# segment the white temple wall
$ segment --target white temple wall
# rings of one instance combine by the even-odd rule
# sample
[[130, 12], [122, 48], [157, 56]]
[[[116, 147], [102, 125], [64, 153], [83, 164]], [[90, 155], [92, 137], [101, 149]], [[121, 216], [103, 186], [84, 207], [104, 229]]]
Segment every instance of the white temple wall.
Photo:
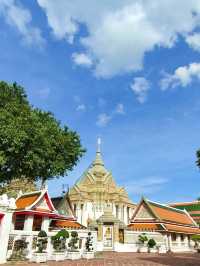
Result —
[[[7, 259], [11, 256], [14, 245], [15, 240], [23, 238], [24, 240], [25, 238], [28, 243], [27, 254], [27, 258], [31, 260], [32, 260], [33, 253], [36, 252], [36, 247], [35, 249], [33, 245], [34, 239], [36, 240], [39, 232], [37, 231], [32, 231], [16, 230], [12, 230], [10, 233], [10, 239], [12, 239], [12, 248], [11, 246], [7, 253], [7, 245], [6, 247]], [[97, 233], [96, 231], [82, 230], [66, 230], [68, 231], [70, 236], [71, 231], [76, 231], [78, 232], [78, 236], [80, 240], [79, 243], [79, 249], [81, 254], [84, 252], [86, 239], [88, 235], [88, 231], [92, 233], [93, 240], [93, 244], [94, 252], [98, 251], [97, 250]], [[46, 251], [48, 254], [48, 260], [52, 260], [54, 255], [53, 254], [54, 251], [51, 242], [51, 237], [55, 235], [59, 230], [53, 230], [55, 231], [47, 232], [48, 238], [48, 242]], [[70, 240], [70, 237], [69, 237], [66, 242], [67, 247]]]
[[8, 210], [5, 213], [4, 211], [4, 216], [1, 221], [0, 226], [0, 263], [4, 263], [6, 262], [7, 246], [8, 246], [9, 234], [11, 228], [12, 222], [12, 218], [13, 212]]

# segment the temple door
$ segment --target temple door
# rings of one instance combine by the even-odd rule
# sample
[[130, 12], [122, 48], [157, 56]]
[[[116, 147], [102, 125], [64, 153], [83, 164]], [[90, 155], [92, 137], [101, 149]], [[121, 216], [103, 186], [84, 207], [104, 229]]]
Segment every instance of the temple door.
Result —
[[104, 225], [103, 228], [103, 245], [105, 250], [112, 250], [113, 248], [113, 225]]

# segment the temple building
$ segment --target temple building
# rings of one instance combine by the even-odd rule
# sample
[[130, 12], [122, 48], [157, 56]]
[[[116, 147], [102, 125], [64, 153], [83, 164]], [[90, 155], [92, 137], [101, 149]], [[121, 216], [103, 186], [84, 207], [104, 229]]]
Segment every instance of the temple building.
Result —
[[[196, 223], [186, 210], [182, 210], [142, 198], [135, 211], [130, 224], [128, 226], [129, 230], [133, 231], [135, 235], [135, 243], [138, 236], [137, 234], [145, 234], [149, 237], [154, 239], [159, 247], [161, 248], [160, 253], [164, 253], [168, 251], [176, 252], [180, 252], [189, 251], [192, 249], [191, 240], [191, 235], [200, 235], [200, 229]], [[131, 241], [133, 241], [133, 235]]]
[[128, 224], [132, 216], [136, 205], [130, 200], [126, 191], [123, 187], [117, 186], [111, 172], [105, 167], [100, 148], [102, 140], [98, 139], [98, 145], [95, 158], [93, 162], [89, 168], [85, 171], [81, 177], [69, 191], [69, 196], [77, 221], [85, 226], [89, 226], [91, 224], [95, 224], [96, 220], [100, 218], [104, 213], [105, 209], [109, 203], [110, 208], [111, 207], [113, 216], [126, 225]]
[[182, 202], [170, 204], [170, 206], [177, 208], [177, 209], [186, 210], [190, 215], [196, 223], [200, 225], [200, 201], [194, 201], [192, 202]]

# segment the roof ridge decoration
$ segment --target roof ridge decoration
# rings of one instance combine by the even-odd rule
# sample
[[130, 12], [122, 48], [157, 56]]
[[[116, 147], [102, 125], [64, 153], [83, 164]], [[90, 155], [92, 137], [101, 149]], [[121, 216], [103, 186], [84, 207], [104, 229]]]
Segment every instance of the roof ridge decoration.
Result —
[[30, 195], [30, 196], [41, 193], [44, 191], [42, 190], [37, 190], [37, 191], [22, 193], [23, 194], [19, 193], [21, 194], [15, 199], [18, 200], [20, 198], [25, 197]]
[[184, 209], [184, 210], [187, 215], [191, 220], [195, 226], [199, 226], [198, 225], [194, 220], [192, 217], [191, 215], [190, 217], [190, 215], [186, 209]]
[[183, 214], [186, 212], [184, 210], [178, 209], [174, 207], [169, 206], [164, 204], [162, 204], [152, 201], [148, 200], [149, 203], [151, 204], [151, 203], [159, 207], [171, 210], [171, 211], [178, 212]]
[[172, 205], [176, 206], [174, 205], [180, 206], [194, 204], [200, 204], [200, 201], [196, 200], [195, 201], [183, 202], [181, 202], [169, 203], [168, 206], [174, 206]]
[[160, 221], [160, 219], [155, 213], [152, 209], [147, 202], [147, 201], [142, 195], [142, 197], [139, 204], [138, 205], [135, 210], [131, 219], [131, 221], [134, 221], [138, 212], [142, 205], [142, 203], [145, 203], [149, 210], [150, 210], [151, 214], [154, 214], [152, 215]]

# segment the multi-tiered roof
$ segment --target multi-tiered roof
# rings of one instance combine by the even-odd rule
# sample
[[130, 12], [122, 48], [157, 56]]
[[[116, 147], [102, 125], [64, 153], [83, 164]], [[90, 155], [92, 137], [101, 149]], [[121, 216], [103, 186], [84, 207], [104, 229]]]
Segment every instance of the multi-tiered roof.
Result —
[[170, 206], [175, 207], [175, 208], [183, 210], [187, 210], [187, 211], [194, 220], [199, 224], [200, 224], [200, 201], [194, 201], [192, 202], [182, 202], [170, 204]]
[[89, 168], [85, 171], [81, 177], [69, 191], [70, 201], [77, 201], [82, 202], [86, 201], [99, 202], [112, 202], [130, 205], [130, 207], [136, 207], [129, 198], [127, 193], [124, 187], [119, 187], [115, 182], [111, 172], [106, 169], [102, 157], [100, 147], [100, 141], [98, 141], [98, 146], [95, 159]]
[[134, 213], [132, 220], [128, 227], [132, 230], [139, 231], [150, 231], [167, 232], [171, 232], [189, 234], [200, 234], [200, 230], [196, 223], [186, 210], [182, 210], [178, 209], [165, 205], [142, 198], [142, 199]]

